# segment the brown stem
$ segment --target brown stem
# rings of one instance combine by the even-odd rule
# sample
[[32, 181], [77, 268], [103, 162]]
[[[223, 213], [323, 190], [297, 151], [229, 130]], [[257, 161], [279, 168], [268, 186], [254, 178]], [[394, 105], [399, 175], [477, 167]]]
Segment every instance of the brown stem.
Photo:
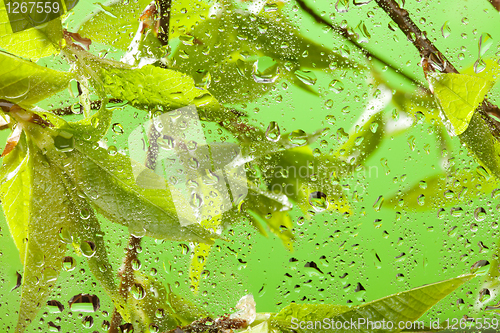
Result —
[[[125, 256], [123, 265], [119, 274], [121, 277], [121, 281], [119, 289], [120, 296], [121, 294], [126, 302], [127, 300], [130, 290], [135, 280], [134, 273], [133, 264], [137, 259], [138, 250], [140, 246], [141, 239], [131, 235], [129, 241], [126, 256]], [[118, 328], [121, 323], [122, 318], [116, 307], [113, 312], [112, 319], [110, 324], [110, 328], [108, 333], [118, 333]]]
[[[438, 71], [442, 73], [459, 73], [458, 71], [435, 46], [427, 37], [425, 32], [422, 32], [410, 17], [408, 11], [402, 8], [393, 0], [375, 0], [378, 5], [386, 12], [418, 50], [423, 61], [424, 73], [428, 71]], [[493, 135], [500, 140], [500, 124], [495, 120], [490, 117], [492, 115], [500, 119], [500, 109], [486, 100], [484, 100], [478, 110], [490, 129]]]
[[159, 10], [160, 19], [158, 33], [157, 37], [159, 41], [160, 41], [162, 45], [167, 45], [169, 38], [169, 26], [171, 7], [171, 0], [156, 0], [156, 5]]
[[296, 0], [297, 4], [317, 22], [317, 23], [322, 24], [331, 28], [338, 34], [346, 39], [361, 51], [369, 60], [374, 59], [391, 69], [395, 72], [400, 74], [408, 80], [415, 84], [417, 86], [426, 89], [422, 83], [415, 79], [409, 76], [397, 68], [392, 64], [381, 58], [367, 49], [361, 44], [357, 42], [354, 35], [346, 29], [334, 24], [329, 22], [317, 13], [311, 8], [306, 4], [304, 0]]
[[497, 11], [500, 11], [500, 0], [489, 0], [490, 3], [494, 6]]
[[[57, 115], [73, 115], [75, 114], [73, 111], [71, 106], [67, 106], [65, 107], [51, 110], [51, 112]], [[96, 101], [91, 101], [90, 103], [90, 107], [92, 110], [96, 110], [100, 109], [102, 105], [102, 101], [98, 100]], [[114, 98], [110, 98], [108, 102], [111, 103], [123, 103], [123, 100]], [[83, 112], [81, 111], [76, 114], [81, 114]]]

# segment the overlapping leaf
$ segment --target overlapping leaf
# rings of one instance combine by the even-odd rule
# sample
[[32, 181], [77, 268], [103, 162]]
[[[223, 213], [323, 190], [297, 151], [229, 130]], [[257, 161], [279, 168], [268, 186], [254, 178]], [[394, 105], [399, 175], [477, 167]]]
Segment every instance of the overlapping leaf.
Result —
[[[417, 288], [382, 298], [363, 305], [351, 308], [346, 306], [321, 304], [306, 304], [302, 305], [293, 303], [283, 309], [277, 314], [270, 318], [270, 322], [285, 331], [310, 332], [329, 332], [333, 326], [314, 327], [314, 322], [319, 321], [324, 324], [325, 317], [330, 325], [338, 322], [347, 324], [349, 332], [371, 333], [378, 332], [398, 332], [402, 330], [398, 324], [412, 322], [419, 318], [428, 310], [438, 302], [459, 287], [473, 278], [473, 273], [455, 278]], [[393, 329], [375, 329], [365, 324], [368, 320], [372, 322], [393, 322]], [[365, 325], [350, 326], [352, 322], [357, 323], [364, 321]], [[307, 326], [307, 322], [313, 322], [312, 326]], [[302, 328], [298, 324], [302, 323]]]
[[0, 52], [0, 99], [5, 99], [20, 105], [30, 105], [49, 97], [53, 94], [67, 87], [73, 75], [69, 73], [58, 71], [43, 67], [4, 52]]
[[5, 5], [2, 1], [0, 4], [0, 46], [9, 52], [17, 55], [35, 60], [60, 52], [60, 42], [63, 36], [60, 17], [50, 21], [45, 24], [17, 32], [13, 33]]

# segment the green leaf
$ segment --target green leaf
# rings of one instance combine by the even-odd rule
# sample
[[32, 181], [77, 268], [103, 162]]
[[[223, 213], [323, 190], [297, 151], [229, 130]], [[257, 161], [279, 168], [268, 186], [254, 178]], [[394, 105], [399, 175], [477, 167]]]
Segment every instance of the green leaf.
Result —
[[[172, 193], [167, 189], [155, 189], [143, 188], [137, 185], [132, 168], [133, 161], [120, 153], [111, 153], [97, 145], [75, 138], [74, 149], [65, 156], [51, 150], [47, 153], [52, 162], [57, 164], [86, 196], [94, 207], [102, 214], [111, 221], [129, 227], [130, 233], [140, 237], [145, 235], [162, 239], [211, 243], [217, 236], [204, 229], [197, 222], [184, 227], [179, 223], [180, 217], [187, 220], [192, 219], [189, 211], [176, 211], [172, 198], [177, 193]], [[165, 180], [157, 175], [152, 171], [145, 169], [141, 175], [149, 178], [157, 184], [166, 184]]]
[[500, 181], [500, 143], [497, 138], [493, 136], [489, 126], [478, 112], [476, 112], [471, 119], [468, 127], [459, 137], [462, 143], [465, 143], [467, 147], [474, 155], [480, 164], [484, 167]]
[[208, 19], [195, 28], [190, 34], [195, 38], [190, 42], [183, 42], [175, 51], [172, 56], [172, 67], [192, 76], [198, 86], [206, 87], [221, 103], [238, 103], [258, 98], [267, 92], [282, 79], [288, 79], [292, 82], [296, 82], [296, 70], [303, 67], [314, 68], [327, 68], [331, 65], [336, 68], [347, 68], [354, 66], [353, 62], [301, 35], [288, 20], [280, 15], [269, 18], [235, 10], [223, 12], [220, 17]]
[[75, 227], [81, 225], [81, 218], [73, 213], [73, 207], [69, 200], [69, 196], [57, 170], [47, 159], [37, 147], [31, 145], [29, 158], [32, 159], [32, 177], [31, 200], [29, 212], [27, 243], [24, 262], [24, 268], [19, 316], [16, 332], [23, 332], [35, 317], [45, 302], [55, 284], [62, 266], [62, 260], [66, 252], [66, 242], [72, 242], [64, 235], [71, 235], [74, 231]]
[[5, 99], [20, 105], [30, 105], [42, 100], [63, 89], [68, 87], [69, 81], [73, 78], [73, 74], [54, 70], [40, 66], [34, 63], [0, 51], [0, 99]]
[[132, 36], [136, 34], [139, 26], [139, 18], [142, 12], [151, 1], [149, 0], [140, 0], [136, 2], [134, 0], [127, 3], [120, 2], [107, 6], [102, 5], [88, 20], [82, 23], [78, 29], [78, 32], [82, 37], [89, 38], [94, 42], [106, 44], [122, 50], [126, 50], [132, 40]]
[[484, 99], [485, 96], [492, 87], [494, 83], [479, 77], [462, 74], [448, 74], [435, 73], [427, 75], [434, 94], [439, 101], [443, 111], [453, 127], [455, 134], [458, 135], [462, 134], [468, 127], [475, 110]]
[[29, 150], [29, 146], [26, 141], [26, 137], [23, 135], [14, 150], [3, 158], [0, 174], [1, 183], [0, 188], [0, 198], [5, 216], [9, 227], [10, 233], [13, 238], [20, 255], [21, 262], [24, 264], [26, 247], [26, 241], [28, 236], [29, 216], [31, 202], [32, 168], [32, 157]]
[[206, 90], [195, 87], [192, 77], [173, 70], [160, 68], [151, 65], [147, 65], [139, 69], [119, 68], [109, 66], [105, 68], [101, 68], [101, 75], [104, 91], [113, 97], [126, 100], [134, 107], [147, 110], [154, 109], [161, 106], [167, 111], [193, 104], [197, 106], [202, 117], [210, 119], [223, 119], [222, 117], [227, 115], [214, 97]]
[[124, 320], [130, 320], [130, 309], [123, 297], [119, 292], [115, 279], [115, 274], [110, 264], [103, 236], [105, 235], [101, 230], [99, 222], [92, 208], [85, 199], [78, 195], [74, 190], [74, 185], [60, 173], [59, 174], [61, 179], [64, 183], [67, 192], [72, 214], [80, 223], [75, 226], [74, 236], [78, 238], [73, 240], [73, 244], [78, 244], [81, 246], [85, 242], [92, 244], [95, 252], [89, 257], [89, 254], [84, 254], [86, 258], [91, 272], [96, 279], [107, 293]]
[[391, 207], [395, 209], [405, 208], [411, 210], [429, 210], [441, 208], [469, 201], [481, 196], [492, 191], [495, 187], [495, 183], [490, 177], [484, 168], [478, 166], [475, 170], [467, 168], [457, 170], [450, 174], [441, 174], [432, 176], [424, 179], [402, 192], [390, 198], [384, 203], [384, 207]]
[[[330, 332], [332, 327], [313, 328], [315, 321], [323, 322], [326, 317], [329, 324], [339, 322], [350, 324], [352, 322], [358, 323], [359, 319], [374, 322], [390, 322], [394, 323], [394, 329], [375, 330], [364, 326], [350, 327], [349, 332], [361, 332], [365, 333], [378, 332], [401, 332], [398, 328], [399, 323], [413, 322], [419, 318], [428, 310], [438, 302], [463, 284], [475, 277], [475, 274], [468, 274], [459, 277], [424, 286], [382, 298], [363, 305], [351, 308], [345, 306], [320, 304], [310, 305], [306, 304], [302, 305], [292, 303], [270, 319], [273, 324], [286, 331], [292, 329], [298, 332]], [[307, 327], [307, 321], [311, 326], [304, 328], [296, 327], [302, 321]]]
[[6, 8], [2, 1], [0, 4], [0, 46], [9, 52], [19, 56], [31, 59], [35, 61], [43, 57], [49, 56], [60, 52], [60, 48], [59, 44], [63, 37], [61, 19], [57, 18], [50, 21], [46, 24], [38, 26], [25, 30], [13, 33], [9, 20]]

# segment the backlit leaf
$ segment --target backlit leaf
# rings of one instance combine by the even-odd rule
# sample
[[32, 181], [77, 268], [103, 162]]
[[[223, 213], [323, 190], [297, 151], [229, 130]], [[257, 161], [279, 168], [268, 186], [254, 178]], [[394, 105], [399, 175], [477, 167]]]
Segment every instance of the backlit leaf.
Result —
[[483, 100], [486, 95], [493, 85], [493, 82], [476, 76], [461, 74], [440, 74], [434, 73], [428, 75], [430, 83], [433, 89], [434, 94], [439, 101], [442, 108], [447, 118], [450, 122], [456, 135], [462, 134], [468, 127], [475, 110]]

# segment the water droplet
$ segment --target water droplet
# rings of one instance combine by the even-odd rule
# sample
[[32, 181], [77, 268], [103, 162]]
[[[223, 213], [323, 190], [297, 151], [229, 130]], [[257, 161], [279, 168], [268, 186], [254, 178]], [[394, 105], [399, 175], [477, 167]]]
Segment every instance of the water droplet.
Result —
[[335, 3], [335, 8], [338, 13], [341, 13], [348, 12], [349, 8], [349, 0], [337, 0], [336, 5]]
[[268, 126], [267, 131], [266, 129], [265, 135], [268, 140], [272, 142], [276, 142], [279, 141], [281, 135], [279, 126], [277, 122], [273, 121], [271, 121]]
[[484, 208], [480, 207], [475, 210], [474, 215], [475, 220], [479, 222], [485, 220], [487, 215], [487, 214]]
[[76, 262], [74, 258], [70, 256], [67, 256], [63, 258], [63, 267], [66, 271], [70, 271], [74, 270], [76, 266]]
[[191, 196], [191, 203], [194, 207], [199, 208], [203, 205], [203, 201], [202, 197], [198, 194], [197, 193], [193, 193]]
[[485, 70], [487, 66], [485, 62], [481, 59], [478, 59], [474, 64], [474, 71], [477, 75], [478, 74]]
[[490, 48], [493, 44], [493, 40], [490, 34], [486, 33], [483, 33], [480, 37], [478, 45], [479, 47], [479, 58], [482, 58]]
[[447, 38], [449, 37], [451, 33], [451, 29], [449, 25], [449, 21], [446, 21], [441, 28], [441, 30], [443, 38]]
[[489, 261], [485, 260], [482, 260], [478, 261], [472, 265], [470, 271], [472, 274], [483, 275], [487, 273], [490, 267], [488, 266], [490, 265]]
[[373, 206], [373, 207], [375, 211], [380, 211], [380, 210], [382, 206], [384, 201], [384, 197], [383, 196], [379, 196], [375, 202]]
[[339, 93], [343, 91], [344, 89], [344, 84], [340, 81], [336, 79], [333, 79], [329, 84], [329, 88], [332, 92]]
[[47, 306], [49, 310], [50, 313], [59, 313], [63, 311], [64, 310], [64, 306], [61, 302], [54, 300], [50, 300], [48, 301], [47, 302]]
[[94, 255], [96, 251], [96, 247], [94, 243], [90, 241], [82, 241], [80, 245], [80, 248], [84, 256], [89, 258], [93, 256], [95, 256]]
[[425, 205], [425, 195], [421, 194], [422, 195], [419, 195], [417, 199], [417, 203], [421, 206]]
[[161, 308], [160, 308], [155, 311], [155, 317], [159, 319], [164, 318], [165, 314], [165, 310]]
[[114, 133], [120, 135], [124, 133], [124, 131], [123, 126], [119, 123], [115, 123], [112, 125], [112, 129]]
[[157, 142], [158, 144], [162, 149], [169, 150], [173, 149], [175, 146], [175, 142], [174, 138], [170, 136], [164, 135], [164, 136], [158, 139]]
[[72, 133], [67, 132], [63, 130], [61, 130], [58, 134], [58, 135], [54, 137], [54, 145], [56, 149], [62, 152], [69, 152], [73, 151], [75, 144], [74, 137]]
[[88, 208], [85, 207], [80, 210], [80, 217], [85, 220], [89, 218], [91, 215], [91, 210]]
[[317, 79], [316, 75], [311, 71], [296, 70], [294, 73], [297, 78], [305, 84], [308, 85], [313, 85], [316, 83]]
[[73, 237], [71, 233], [68, 228], [64, 227], [60, 229], [59, 236], [64, 243], [71, 244], [73, 241]]
[[307, 144], [307, 134], [302, 130], [296, 130], [292, 132], [291, 132], [289, 136], [289, 140], [292, 145], [295, 146], [303, 146]]
[[131, 265], [133, 270], [137, 270], [136, 271], [140, 269], [141, 267], [141, 262], [137, 259], [133, 259]]
[[325, 210], [328, 209], [329, 203], [327, 199], [327, 195], [320, 191], [316, 191], [311, 193], [309, 197], [309, 201], [310, 205], [314, 208], [315, 211], [320, 212]]
[[279, 68], [278, 63], [271, 58], [266, 56], [260, 58], [254, 63], [252, 73], [253, 78], [255, 82], [260, 83], [274, 83], [278, 79], [279, 75]]
[[136, 300], [140, 300], [144, 298], [146, 295], [146, 293], [142, 285], [138, 283], [135, 283], [131, 288], [131, 293]]
[[93, 326], [94, 322], [94, 320], [92, 316], [85, 316], [82, 320], [82, 324], [84, 328], [91, 328]]
[[79, 294], [74, 296], [69, 300], [70, 310], [78, 312], [95, 312], [99, 310], [100, 306], [100, 302], [99, 298], [95, 295], [85, 294]]

